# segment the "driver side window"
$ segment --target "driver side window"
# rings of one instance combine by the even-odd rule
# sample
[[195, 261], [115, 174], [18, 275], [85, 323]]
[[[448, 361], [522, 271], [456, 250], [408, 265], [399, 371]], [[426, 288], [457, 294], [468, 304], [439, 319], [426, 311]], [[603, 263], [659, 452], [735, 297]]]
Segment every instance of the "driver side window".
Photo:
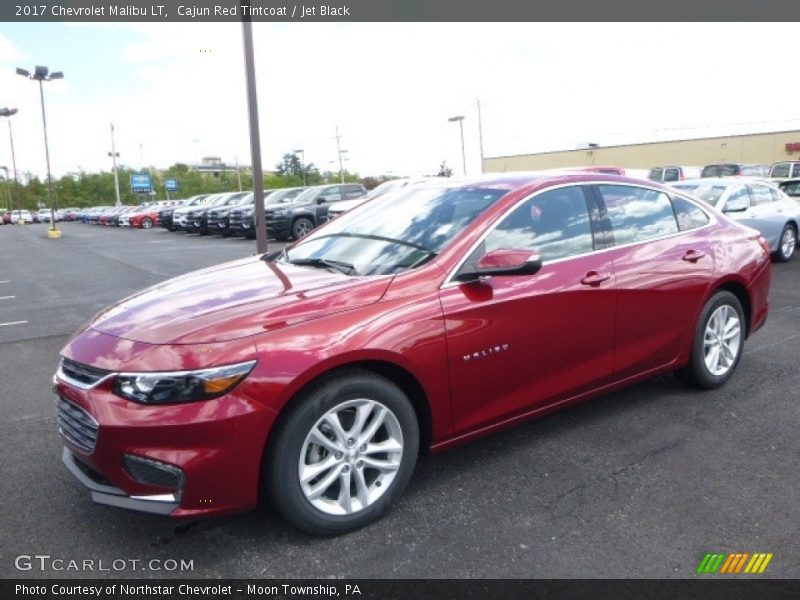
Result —
[[583, 189], [577, 185], [544, 192], [527, 200], [509, 213], [485, 239], [485, 253], [500, 248], [537, 251], [544, 262], [591, 252], [594, 248], [589, 212]]

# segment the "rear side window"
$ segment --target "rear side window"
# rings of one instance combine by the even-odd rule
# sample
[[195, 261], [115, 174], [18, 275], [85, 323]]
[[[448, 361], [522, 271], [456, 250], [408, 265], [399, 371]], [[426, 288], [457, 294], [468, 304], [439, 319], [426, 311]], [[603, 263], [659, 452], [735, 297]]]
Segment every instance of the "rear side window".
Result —
[[794, 163], [791, 177], [800, 177], [800, 163]]
[[648, 174], [648, 179], [655, 181], [662, 181], [662, 178], [663, 170], [659, 168], [652, 168]]
[[589, 213], [585, 196], [582, 187], [573, 186], [544, 192], [524, 202], [505, 217], [499, 224], [485, 239], [485, 252], [500, 248], [534, 250], [540, 253], [543, 262], [591, 252], [594, 248]]
[[663, 181], [668, 182], [680, 181], [680, 173], [679, 169], [675, 168], [670, 168], [666, 169], [665, 168]]
[[323, 191], [320, 195], [319, 198], [323, 199], [326, 202], [334, 202], [339, 201], [343, 198], [339, 187], [337, 186]]
[[700, 227], [709, 223], [710, 219], [706, 213], [693, 203], [679, 196], [673, 196], [672, 199], [673, 208], [678, 226], [681, 231], [686, 231]]
[[344, 199], [350, 199], [357, 198], [364, 195], [364, 189], [360, 186], [349, 185], [351, 186], [344, 186]]
[[791, 165], [788, 163], [778, 163], [772, 166], [770, 177], [779, 177], [786, 178], [790, 176], [790, 169]]
[[761, 185], [752, 185], [750, 188], [752, 204], [756, 206], [773, 202], [774, 199], [769, 187]]
[[604, 200], [616, 245], [640, 242], [676, 233], [679, 231], [672, 205], [668, 196], [660, 191], [628, 186], [616, 186], [600, 185], [598, 188]]

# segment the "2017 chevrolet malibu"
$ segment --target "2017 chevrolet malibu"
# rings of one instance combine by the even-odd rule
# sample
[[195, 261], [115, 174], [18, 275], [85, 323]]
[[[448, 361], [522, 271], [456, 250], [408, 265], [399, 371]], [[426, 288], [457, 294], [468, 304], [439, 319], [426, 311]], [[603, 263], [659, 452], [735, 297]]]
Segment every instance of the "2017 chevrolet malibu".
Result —
[[658, 374], [673, 372], [703, 388], [717, 388], [733, 376], [747, 338], [766, 321], [771, 271], [768, 246], [758, 233], [691, 198], [660, 184], [599, 174], [597, 173], [507, 174], [413, 186], [357, 207], [277, 254], [226, 263], [158, 284], [99, 313], [65, 345], [55, 383], [64, 462], [98, 502], [179, 517], [216, 515], [254, 508], [261, 494], [290, 522], [307, 531], [331, 535], [361, 526], [383, 514], [407, 486], [420, 451], [437, 451]]

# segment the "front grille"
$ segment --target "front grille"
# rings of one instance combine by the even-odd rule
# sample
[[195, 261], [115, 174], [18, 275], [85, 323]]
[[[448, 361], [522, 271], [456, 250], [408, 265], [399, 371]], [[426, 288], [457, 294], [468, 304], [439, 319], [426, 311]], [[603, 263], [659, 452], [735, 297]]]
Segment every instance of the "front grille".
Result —
[[66, 358], [62, 358], [60, 367], [62, 372], [70, 378], [79, 382], [87, 386], [93, 385], [110, 373], [110, 371], [96, 368], [78, 363]]
[[74, 445], [88, 453], [93, 452], [96, 444], [99, 427], [98, 423], [84, 410], [78, 406], [59, 397], [57, 401], [57, 419], [61, 434]]
[[153, 485], [175, 489], [179, 489], [182, 485], [183, 478], [183, 474], [181, 470], [175, 466], [142, 457], [125, 454], [123, 457], [123, 463], [126, 470], [133, 478], [140, 482]]

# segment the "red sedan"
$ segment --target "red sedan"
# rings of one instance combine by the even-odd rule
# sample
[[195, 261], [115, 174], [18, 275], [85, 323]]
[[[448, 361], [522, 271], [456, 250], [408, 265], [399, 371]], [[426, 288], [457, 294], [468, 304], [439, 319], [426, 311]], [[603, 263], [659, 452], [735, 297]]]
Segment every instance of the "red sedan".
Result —
[[159, 224], [158, 217], [158, 210], [154, 207], [139, 207], [138, 209], [124, 214], [120, 216], [119, 223], [120, 227], [125, 227], [149, 229]]
[[444, 179], [406, 188], [355, 208], [276, 255], [249, 258], [192, 273], [152, 287], [101, 312], [64, 347], [55, 387], [65, 463], [101, 503], [182, 517], [224, 514], [253, 508], [262, 493], [282, 515], [303, 530], [330, 535], [360, 526], [380, 516], [407, 486], [420, 451], [437, 451], [659, 374], [674, 372], [697, 387], [716, 388], [733, 376], [747, 338], [766, 321], [771, 271], [769, 249], [758, 233], [672, 189], [650, 182], [592, 173], [509, 174], [458, 181]]

